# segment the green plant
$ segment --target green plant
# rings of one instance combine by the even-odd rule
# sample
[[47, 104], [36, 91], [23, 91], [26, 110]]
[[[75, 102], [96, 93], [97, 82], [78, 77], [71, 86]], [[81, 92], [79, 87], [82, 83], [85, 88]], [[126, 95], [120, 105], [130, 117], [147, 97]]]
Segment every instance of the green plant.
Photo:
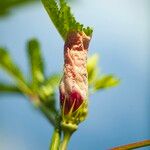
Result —
[[[45, 68], [44, 65], [44, 61], [42, 57], [41, 50], [39, 42], [35, 39], [31, 39], [27, 44], [27, 51], [30, 64], [30, 70], [32, 78], [31, 82], [25, 78], [21, 70], [15, 62], [14, 62], [9, 53], [5, 48], [0, 48], [0, 68], [2, 69], [9, 74], [15, 82], [17, 84], [10, 84], [2, 82], [0, 82], [0, 92], [3, 93], [5, 92], [10, 93], [16, 93], [21, 94], [28, 97], [28, 99], [32, 102], [34, 106], [42, 112], [49, 121], [50, 123], [54, 128], [54, 134], [52, 140], [51, 149], [58, 149], [55, 147], [59, 147], [61, 134], [60, 120], [61, 120], [60, 112], [56, 107], [56, 91], [58, 87], [60, 80], [60, 73], [53, 74], [47, 77], [46, 76], [44, 72]], [[97, 83], [97, 79], [99, 78], [98, 72], [95, 70], [98, 70], [97, 65], [98, 61], [97, 57], [98, 55], [96, 54], [88, 58], [88, 65], [87, 67], [90, 72], [91, 76], [89, 74], [90, 88], [92, 92], [94, 88], [94, 84]], [[119, 81], [115, 76], [111, 76], [111, 79], [115, 81], [115, 84], [111, 83], [110, 87], [116, 85]], [[109, 82], [109, 80], [104, 83], [104, 81], [101, 89], [101, 85], [98, 90], [100, 90], [104, 88], [108, 88], [109, 87], [104, 85]], [[102, 81], [106, 76], [107, 78], [107, 75], [103, 77], [102, 76]]]
[[[28, 97], [35, 107], [41, 111], [49, 121], [54, 128], [54, 133], [52, 137], [50, 148], [52, 150], [66, 150], [67, 146], [72, 134], [77, 130], [79, 123], [83, 121], [86, 117], [88, 108], [87, 104], [88, 102], [88, 97], [74, 110], [76, 102], [74, 100], [69, 111], [70, 112], [65, 113], [65, 101], [61, 105], [61, 109], [57, 109], [56, 104], [56, 91], [59, 85], [61, 77], [60, 74], [62, 73], [58, 73], [47, 76], [45, 74], [44, 60], [43, 59], [41, 50], [40, 45], [37, 39], [32, 39], [27, 42], [27, 51], [30, 65], [30, 69], [32, 80], [27, 80], [19, 67], [15, 63], [11, 57], [8, 51], [4, 48], [0, 48], [0, 68], [7, 72], [12, 78], [15, 82], [15, 84], [9, 84], [0, 82], [0, 92], [13, 92], [20, 93]], [[70, 39], [69, 34], [75, 33], [87, 36], [91, 39], [93, 30], [89, 27], [85, 27], [77, 21], [72, 14], [69, 6], [64, 0], [60, 0], [59, 3], [54, 0], [42, 0], [43, 3], [51, 19], [61, 36], [65, 43], [70, 45], [70, 42], [75, 39]], [[99, 75], [97, 63], [98, 63], [98, 54], [94, 54], [94, 55], [88, 58], [87, 67], [88, 74], [89, 94], [92, 94], [98, 91], [118, 85], [119, 79], [113, 75]], [[145, 144], [150, 145], [150, 142]], [[61, 136], [63, 132], [64, 136]]]

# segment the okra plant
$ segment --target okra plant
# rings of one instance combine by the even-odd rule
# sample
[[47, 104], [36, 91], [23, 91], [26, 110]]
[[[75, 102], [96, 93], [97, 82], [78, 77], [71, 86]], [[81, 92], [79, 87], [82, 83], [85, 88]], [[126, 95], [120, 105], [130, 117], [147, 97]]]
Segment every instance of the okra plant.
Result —
[[[65, 0], [41, 0], [51, 20], [58, 31], [60, 35], [64, 41], [64, 69], [59, 73], [54, 74], [47, 76], [45, 73], [44, 61], [39, 41], [36, 39], [32, 39], [27, 42], [27, 52], [30, 65], [30, 69], [32, 80], [26, 79], [20, 68], [15, 63], [11, 57], [8, 50], [2, 47], [0, 49], [0, 68], [7, 72], [12, 78], [16, 83], [10, 85], [6, 83], [0, 82], [0, 92], [5, 92], [20, 93], [28, 98], [33, 104], [33, 105], [43, 113], [53, 127], [54, 128], [54, 132], [51, 139], [50, 150], [66, 150], [70, 139], [73, 133], [77, 131], [79, 124], [85, 120], [88, 113], [88, 101], [90, 101], [89, 96], [94, 93], [101, 90], [112, 87], [116, 86], [120, 81], [117, 77], [111, 74], [109, 75], [103, 75], [99, 74], [97, 65], [99, 56], [95, 54], [89, 57], [88, 56], [88, 50], [90, 42], [92, 38], [93, 29], [90, 27], [86, 27], [82, 24], [77, 21], [73, 15], [70, 8]], [[143, 146], [145, 145], [137, 145], [133, 144], [128, 146], [128, 148], [134, 148]], [[60, 104], [60, 108], [57, 108], [55, 104], [59, 102]], [[57, 100], [56, 95], [59, 94], [59, 100]], [[146, 140], [147, 146], [150, 142]], [[56, 92], [59, 87], [59, 93]]]

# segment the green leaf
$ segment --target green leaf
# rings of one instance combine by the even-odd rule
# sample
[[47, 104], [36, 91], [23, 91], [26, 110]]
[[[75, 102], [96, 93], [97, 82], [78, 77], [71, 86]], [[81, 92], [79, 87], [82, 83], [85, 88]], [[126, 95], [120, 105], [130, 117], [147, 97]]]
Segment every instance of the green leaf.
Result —
[[38, 1], [36, 0], [0, 0], [0, 17], [5, 15], [10, 14], [12, 8], [16, 7], [17, 6], [22, 6], [22, 4], [25, 4], [30, 2], [30, 3], [34, 1]]
[[46, 84], [48, 86], [50, 86], [54, 88], [54, 90], [57, 86], [58, 87], [61, 77], [61, 75], [59, 74], [54, 74], [52, 75], [47, 79]]
[[39, 90], [39, 94], [41, 98], [47, 100], [49, 97], [51, 100], [51, 97], [52, 99], [55, 93], [55, 91], [59, 84], [60, 79], [60, 75], [58, 74], [54, 74], [52, 75], [40, 86]]
[[20, 70], [17, 65], [13, 62], [9, 54], [4, 48], [0, 48], [0, 67], [4, 69], [6, 71], [12, 76], [16, 79], [22, 81], [24, 81], [24, 78]]
[[30, 68], [32, 75], [32, 80], [33, 86], [38, 87], [38, 84], [43, 82], [44, 80], [44, 67], [43, 60], [41, 52], [40, 44], [39, 43], [36, 39], [34, 39], [30, 40], [27, 44], [27, 48], [28, 56], [30, 64]]
[[60, 34], [65, 41], [66, 38], [68, 33], [73, 30], [74, 31], [84, 31], [85, 34], [89, 36], [91, 36], [93, 31], [90, 27], [85, 28], [83, 25], [78, 22], [77, 22], [75, 18], [71, 12], [70, 8], [66, 2], [65, 0], [60, 0], [59, 2], [60, 6], [56, 1], [57, 0], [42, 0], [42, 2], [46, 10], [55, 26]]
[[16, 93], [20, 93], [20, 91], [16, 86], [12, 85], [10, 85], [3, 83], [0, 82], [0, 92], [11, 92], [12, 94], [12, 92]]
[[112, 75], [108, 75], [101, 77], [101, 78], [96, 80], [94, 85], [94, 89], [97, 91], [98, 90], [112, 87], [117, 86], [120, 82], [120, 80], [116, 77]]
[[9, 54], [4, 48], [0, 48], [0, 67], [4, 70], [11, 76], [12, 76], [15, 81], [16, 81], [17, 85], [17, 87], [19, 87], [23, 92], [27, 93], [31, 93], [31, 92], [27, 85], [24, 77], [18, 66], [14, 63]]
[[89, 85], [93, 84], [93, 83], [96, 79], [96, 78], [98, 75], [98, 66], [97, 66], [99, 58], [98, 54], [95, 54], [91, 56], [88, 58], [87, 64], [88, 78]]

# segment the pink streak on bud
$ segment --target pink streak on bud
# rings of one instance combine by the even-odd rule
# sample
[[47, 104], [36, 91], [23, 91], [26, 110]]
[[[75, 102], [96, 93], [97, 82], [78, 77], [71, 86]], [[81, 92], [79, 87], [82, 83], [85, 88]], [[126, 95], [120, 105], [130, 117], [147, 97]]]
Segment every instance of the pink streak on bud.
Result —
[[75, 91], [73, 91], [70, 95], [69, 99], [66, 99], [65, 101], [65, 95], [62, 95], [60, 92], [60, 102], [62, 107], [64, 103], [65, 105], [65, 114], [67, 114], [70, 110], [72, 106], [74, 106], [73, 109], [73, 111], [77, 110], [80, 106], [82, 104], [83, 100], [80, 94]]
[[87, 59], [87, 55], [89, 43], [91, 38], [87, 36], [82, 32], [70, 32], [65, 43], [64, 50], [64, 74], [61, 81], [60, 86], [60, 103], [63, 109], [64, 106], [65, 115], [66, 114], [67, 114], [73, 106], [73, 111], [77, 110], [81, 105], [83, 102], [83, 100], [86, 100], [88, 95], [88, 82], [87, 65], [86, 67]]

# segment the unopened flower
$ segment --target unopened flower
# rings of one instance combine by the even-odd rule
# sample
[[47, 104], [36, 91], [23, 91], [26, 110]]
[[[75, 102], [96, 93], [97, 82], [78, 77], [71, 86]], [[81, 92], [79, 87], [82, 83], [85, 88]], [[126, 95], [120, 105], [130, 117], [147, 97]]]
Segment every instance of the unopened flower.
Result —
[[70, 111], [75, 112], [81, 105], [84, 101], [88, 99], [88, 82], [87, 63], [87, 56], [89, 44], [91, 37], [87, 36], [84, 32], [70, 32], [67, 37], [64, 48], [64, 74], [61, 81], [60, 86], [60, 103], [65, 115], [69, 113]]

